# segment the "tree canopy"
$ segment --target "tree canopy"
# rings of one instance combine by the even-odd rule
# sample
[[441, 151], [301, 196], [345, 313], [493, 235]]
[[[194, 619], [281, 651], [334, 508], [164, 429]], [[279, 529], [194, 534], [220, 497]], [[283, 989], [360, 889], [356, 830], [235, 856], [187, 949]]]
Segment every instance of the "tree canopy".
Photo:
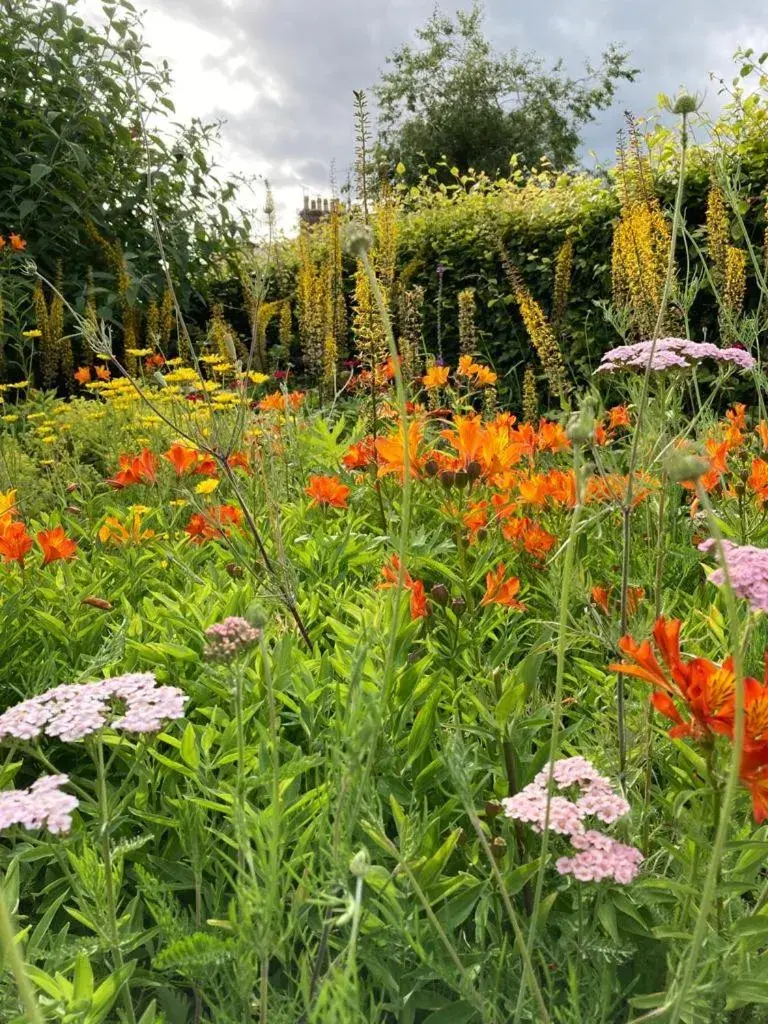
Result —
[[547, 69], [542, 58], [514, 50], [499, 54], [483, 33], [484, 7], [476, 0], [470, 11], [458, 11], [454, 20], [437, 10], [417, 33], [418, 45], [404, 44], [387, 59], [387, 66], [374, 89], [380, 116], [379, 155], [391, 167], [402, 161], [409, 179], [415, 180], [424, 164], [435, 165], [443, 158], [463, 172], [471, 168], [493, 175], [504, 174], [514, 153], [526, 164], [535, 164], [544, 156], [558, 169], [575, 162], [582, 127], [611, 104], [619, 81], [633, 81], [638, 72], [629, 66], [629, 54], [615, 44], [608, 45], [597, 67], [588, 63], [583, 77], [574, 78], [566, 73], [562, 61]]
[[220, 182], [214, 174], [210, 152], [218, 127], [196, 121], [186, 125], [174, 123], [168, 66], [147, 60], [135, 10], [127, 0], [114, 0], [103, 5], [103, 23], [96, 28], [77, 15], [73, 2], [40, 3], [35, 0], [0, 0], [0, 235], [16, 231], [26, 238], [29, 252], [43, 272], [52, 276], [60, 262], [69, 294], [84, 287], [87, 268], [94, 267], [101, 297], [109, 308], [115, 256], [124, 258], [134, 289], [162, 273], [152, 227], [151, 199], [163, 228], [166, 255], [176, 280], [185, 287], [199, 282], [225, 240], [240, 237], [247, 225], [230, 206], [236, 194], [234, 182]]

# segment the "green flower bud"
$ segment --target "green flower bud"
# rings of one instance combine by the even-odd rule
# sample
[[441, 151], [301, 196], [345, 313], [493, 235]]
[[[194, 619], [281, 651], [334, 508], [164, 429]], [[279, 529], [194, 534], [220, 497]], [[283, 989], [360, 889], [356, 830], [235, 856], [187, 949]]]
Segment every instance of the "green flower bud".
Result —
[[675, 483], [694, 482], [710, 469], [708, 462], [700, 457], [693, 454], [680, 451], [671, 452], [665, 461], [664, 468], [670, 480]]
[[371, 865], [370, 857], [368, 851], [363, 847], [354, 855], [350, 862], [349, 867], [350, 872], [357, 877], [364, 878], [367, 874]]
[[345, 248], [349, 254], [357, 258], [361, 258], [369, 253], [373, 244], [373, 235], [371, 229], [366, 225], [359, 223], [352, 223], [346, 229], [344, 242]]
[[689, 94], [682, 92], [677, 98], [673, 107], [673, 113], [680, 115], [689, 115], [695, 113], [698, 108], [698, 104], [695, 98]]

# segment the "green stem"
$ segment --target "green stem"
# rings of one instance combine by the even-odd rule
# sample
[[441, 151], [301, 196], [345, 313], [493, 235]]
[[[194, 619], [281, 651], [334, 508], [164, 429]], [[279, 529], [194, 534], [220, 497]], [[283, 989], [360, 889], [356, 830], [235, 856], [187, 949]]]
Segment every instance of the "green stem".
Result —
[[[670, 244], [666, 275], [644, 378], [629, 463], [626, 492], [622, 510], [624, 518], [622, 540], [621, 621], [622, 636], [626, 633], [628, 622], [628, 581], [630, 561], [631, 539], [630, 523], [633, 504], [634, 475], [639, 453], [639, 444], [649, 399], [653, 360], [669, 303], [674, 278], [676, 245], [681, 221], [687, 146], [687, 114], [682, 114], [681, 149], [678, 183], [674, 209]], [[617, 676], [617, 689], [616, 693], [618, 725], [619, 772], [623, 788], [626, 774], [626, 759], [625, 688], [624, 677], [620, 672]]]
[[3, 952], [5, 964], [9, 967], [15, 979], [21, 1003], [24, 1008], [25, 1020], [30, 1024], [43, 1024], [43, 1017], [32, 986], [26, 974], [24, 960], [20, 952], [19, 945], [12, 919], [7, 903], [4, 888], [0, 885], [0, 948]]
[[[105, 880], [107, 923], [114, 967], [117, 972], [124, 966], [117, 920], [117, 903], [114, 888], [113, 868], [109, 832], [109, 805], [104, 757], [103, 743], [99, 737], [96, 741], [96, 761], [98, 784], [100, 823], [100, 836], [102, 857]], [[128, 981], [123, 985], [122, 996], [129, 1024], [135, 1024], [136, 1019], [129, 985]]]
[[704, 488], [697, 481], [697, 493], [702, 507], [706, 511], [711, 535], [715, 542], [719, 564], [724, 578], [723, 593], [726, 606], [733, 657], [734, 684], [735, 688], [734, 731], [732, 759], [723, 794], [719, 819], [692, 939], [676, 998], [672, 1004], [668, 1024], [679, 1024], [697, 966], [720, 873], [720, 868], [729, 829], [731, 812], [738, 787], [745, 733], [743, 652], [736, 599], [731, 583], [721, 532], [711, 504]]
[[[571, 583], [575, 562], [576, 539], [583, 509], [583, 487], [580, 442], [573, 440], [574, 473], [576, 482], [576, 501], [571, 518], [569, 533], [566, 544], [560, 593], [555, 690], [553, 700], [552, 724], [548, 756], [547, 800], [539, 866], [537, 876], [527, 946], [527, 956], [532, 959], [548, 855], [552, 780], [553, 771], [559, 745], [567, 643], [567, 629]], [[521, 980], [516, 1007], [514, 1021], [518, 1024], [523, 1007], [526, 990], [526, 979], [525, 974]]]

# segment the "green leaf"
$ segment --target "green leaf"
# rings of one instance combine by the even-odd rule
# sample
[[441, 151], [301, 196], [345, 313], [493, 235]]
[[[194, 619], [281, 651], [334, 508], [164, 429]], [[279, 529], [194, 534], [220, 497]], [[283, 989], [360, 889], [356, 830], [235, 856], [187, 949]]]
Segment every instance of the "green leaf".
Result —
[[424, 1024], [466, 1024], [477, 1016], [477, 1009], [470, 1003], [464, 1000], [461, 1000], [443, 1007], [431, 1014], [425, 1019]]
[[426, 889], [440, 874], [445, 866], [463, 832], [462, 828], [456, 828], [433, 855], [421, 866], [418, 871], [414, 870], [414, 875], [421, 886]]
[[192, 723], [188, 723], [183, 734], [180, 746], [181, 757], [190, 768], [198, 769], [200, 759], [196, 741], [196, 734], [195, 729]]
[[525, 885], [530, 879], [536, 875], [540, 862], [540, 858], [531, 862], [517, 867], [509, 874], [505, 880], [506, 888], [510, 896], [514, 895], [523, 889]]
[[731, 1010], [754, 1004], [763, 1005], [768, 1005], [768, 981], [745, 979], [728, 982], [728, 991], [726, 1009]]
[[408, 758], [410, 763], [416, 760], [426, 749], [434, 733], [437, 708], [440, 697], [440, 689], [436, 689], [416, 716], [408, 741]]
[[45, 972], [33, 965], [27, 964], [25, 968], [26, 974], [34, 984], [52, 998], [56, 1000], [61, 1000], [65, 998], [65, 993], [54, 978], [49, 975]]
[[731, 928], [732, 934], [737, 937], [747, 937], [764, 935], [768, 937], [768, 916], [755, 916], [735, 921]]
[[88, 957], [83, 953], [78, 953], [75, 962], [73, 981], [74, 990], [73, 995], [75, 1002], [86, 1001], [90, 1002], [93, 991], [94, 980], [93, 973]]
[[50, 173], [52, 169], [49, 165], [42, 163], [36, 163], [32, 165], [30, 172], [30, 181], [32, 185], [36, 184]]
[[85, 1024], [101, 1024], [105, 1020], [122, 988], [130, 978], [137, 964], [133, 961], [118, 969], [97, 988], [93, 996], [92, 1007]]

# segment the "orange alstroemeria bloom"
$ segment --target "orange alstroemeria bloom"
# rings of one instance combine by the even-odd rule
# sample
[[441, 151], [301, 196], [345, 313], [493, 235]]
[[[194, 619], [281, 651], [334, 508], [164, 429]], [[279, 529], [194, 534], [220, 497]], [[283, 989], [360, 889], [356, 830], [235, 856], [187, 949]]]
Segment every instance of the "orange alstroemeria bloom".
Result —
[[74, 378], [79, 384], [83, 385], [89, 383], [91, 380], [91, 369], [87, 366], [80, 366], [74, 373]]
[[486, 588], [485, 593], [480, 603], [481, 607], [491, 604], [496, 604], [522, 611], [527, 607], [516, 598], [520, 588], [520, 580], [516, 577], [511, 577], [505, 581], [506, 565], [502, 562], [493, 570], [486, 575]]
[[537, 446], [539, 451], [556, 453], [570, 448], [571, 444], [562, 425], [553, 421], [542, 419], [539, 424], [537, 442]]
[[179, 443], [175, 443], [161, 456], [172, 465], [177, 476], [180, 478], [189, 472], [193, 471], [197, 464], [200, 456], [198, 451]]
[[25, 525], [21, 522], [11, 522], [5, 524], [0, 532], [0, 554], [6, 564], [16, 561], [23, 566], [25, 557], [33, 545], [33, 538], [27, 533]]
[[342, 509], [347, 507], [347, 501], [351, 489], [336, 476], [311, 475], [305, 493], [312, 499], [311, 505], [329, 506]]
[[291, 392], [284, 394], [279, 390], [268, 395], [259, 402], [257, 408], [262, 411], [277, 411], [283, 413], [297, 410], [301, 405], [305, 396], [305, 392]]
[[450, 373], [450, 367], [435, 364], [430, 367], [422, 378], [422, 382], [425, 388], [429, 390], [443, 387], [447, 384]]
[[[382, 477], [391, 473], [398, 474], [402, 482], [405, 476], [405, 456], [404, 431], [401, 424], [394, 433], [376, 439], [375, 448], [379, 467], [377, 476]], [[408, 426], [408, 450], [409, 473], [411, 477], [418, 478], [421, 473], [423, 460], [419, 454], [419, 449], [423, 436], [423, 421], [413, 419]]]
[[761, 420], [756, 429], [763, 448], [768, 449], [768, 422], [764, 420]]
[[[410, 614], [413, 621], [427, 615], [427, 601], [425, 589], [422, 581], [414, 579], [408, 572], [404, 570], [402, 586], [410, 592]], [[377, 589], [390, 589], [399, 586], [401, 565], [398, 555], [394, 554], [389, 563], [382, 567], [383, 582], [378, 585]]]
[[365, 469], [375, 463], [376, 455], [373, 436], [365, 437], [362, 441], [350, 445], [342, 459], [342, 463], [348, 470], [360, 470]]
[[43, 566], [58, 560], [69, 560], [76, 556], [78, 548], [76, 542], [67, 537], [64, 530], [60, 525], [50, 530], [37, 532], [37, 540], [43, 554]]
[[[681, 621], [660, 617], [654, 626], [653, 637], [664, 666], [659, 663], [648, 640], [637, 643], [629, 636], [622, 637], [618, 646], [630, 661], [609, 665], [611, 671], [635, 676], [648, 682], [655, 688], [650, 700], [657, 710], [675, 724], [668, 732], [671, 737], [689, 736], [699, 741], [710, 741], [714, 734], [731, 735], [733, 727], [735, 678], [732, 658], [727, 659], [721, 667], [702, 657], [683, 662], [679, 644]], [[678, 706], [680, 702], [690, 717], [684, 719]]]
[[234, 451], [227, 458], [227, 465], [232, 469], [241, 469], [245, 471], [250, 471], [250, 463], [247, 453], [243, 451]]
[[153, 484], [157, 481], [157, 459], [150, 449], [145, 448], [138, 456], [119, 455], [118, 461], [120, 469], [113, 477], [107, 480], [108, 484], [117, 490], [140, 483]]
[[596, 585], [591, 588], [591, 598], [595, 605], [606, 615], [609, 613], [609, 599], [612, 588], [608, 588]]
[[213, 539], [220, 539], [230, 536], [231, 528], [241, 525], [243, 518], [243, 514], [241, 510], [233, 505], [210, 506], [202, 513], [193, 513], [184, 531], [196, 542]]
[[631, 423], [629, 407], [625, 405], [611, 407], [607, 412], [609, 429], [615, 430], [621, 427], [630, 427]]
[[11, 233], [8, 239], [12, 249], [19, 251], [26, 249], [27, 243], [19, 234]]
[[760, 502], [764, 504], [768, 499], [768, 462], [762, 459], [755, 459], [752, 461], [750, 474], [747, 480], [747, 484], [754, 493]]
[[740, 431], [746, 429], [746, 405], [743, 403], [735, 403], [732, 408], [726, 412], [726, 419], [730, 422], [731, 426]]
[[101, 366], [95, 366], [95, 373], [97, 378], [102, 381], [109, 381], [111, 378], [111, 371], [107, 367]]

